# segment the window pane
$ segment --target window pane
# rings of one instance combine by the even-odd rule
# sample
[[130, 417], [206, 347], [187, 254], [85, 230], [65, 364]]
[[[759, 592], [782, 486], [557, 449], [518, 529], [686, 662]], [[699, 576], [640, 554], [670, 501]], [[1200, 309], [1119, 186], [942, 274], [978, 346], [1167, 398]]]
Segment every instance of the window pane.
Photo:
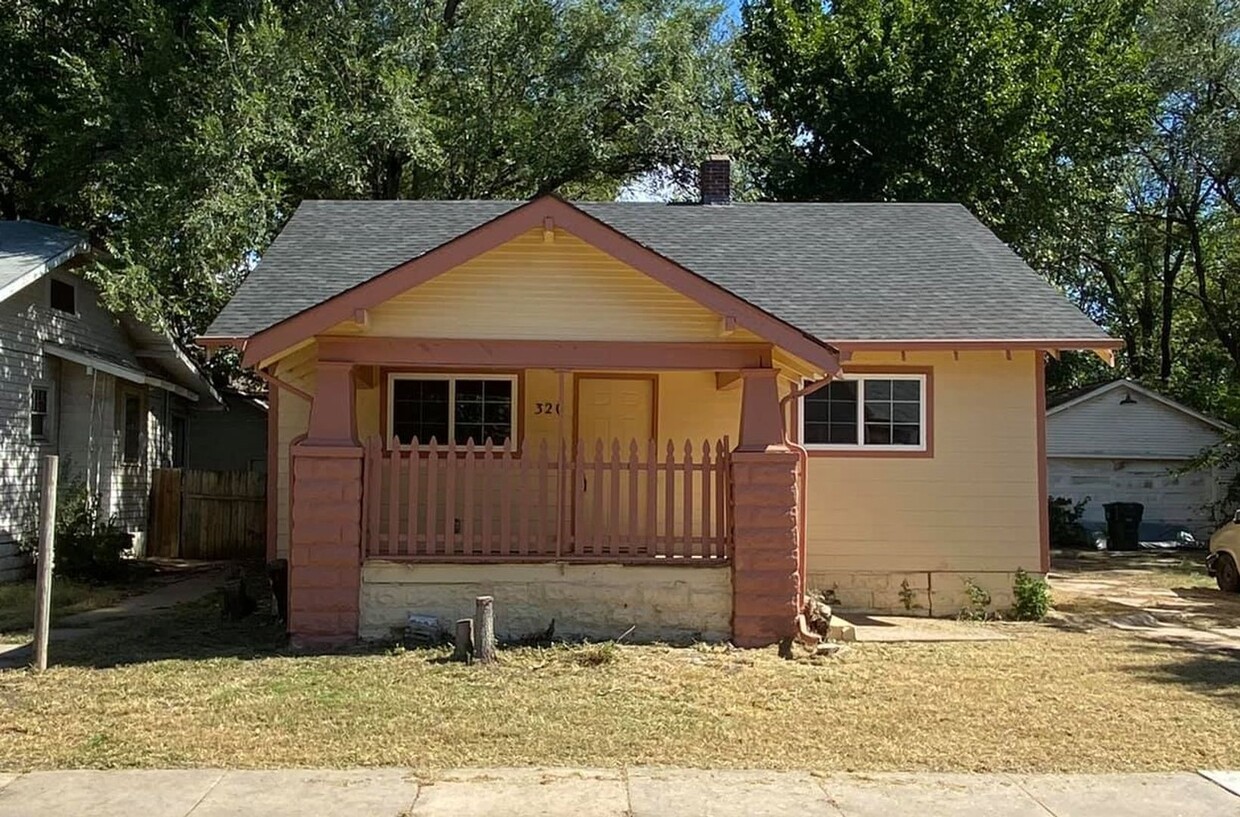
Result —
[[892, 395], [893, 399], [897, 400], [920, 401], [920, 389], [921, 383], [917, 380], [897, 380], [892, 382]]
[[501, 445], [512, 436], [512, 380], [465, 380], [456, 380], [455, 437], [456, 443], [463, 444], [472, 439], [476, 445], [484, 445], [489, 438], [495, 445]]
[[864, 408], [865, 414], [865, 418], [867, 422], [874, 421], [889, 422], [892, 418], [892, 404], [888, 402], [867, 401]]
[[803, 401], [805, 416], [805, 443], [810, 444], [855, 444], [857, 440], [856, 418], [858, 393], [857, 381], [832, 381], [828, 385], [805, 397]]
[[892, 443], [899, 445], [920, 445], [920, 428], [916, 425], [894, 425], [892, 428]]
[[855, 421], [851, 423], [833, 423], [829, 424], [829, 434], [827, 442], [831, 444], [857, 444], [857, 427]]
[[891, 444], [891, 427], [886, 424], [867, 424], [865, 432], [865, 442], [869, 445], [887, 445]]
[[873, 400], [891, 400], [892, 381], [888, 380], [881, 380], [869, 379], [865, 381], [865, 398], [867, 402]]
[[36, 413], [46, 414], [48, 409], [48, 393], [47, 389], [39, 388], [34, 388], [32, 391], [32, 411]]
[[31, 433], [34, 438], [41, 439], [46, 436], [46, 415], [42, 414], [31, 414]]
[[915, 403], [894, 403], [892, 406], [892, 421], [899, 423], [919, 423], [920, 419], [920, 406]]
[[449, 441], [449, 380], [425, 380], [399, 379], [393, 382], [393, 432], [402, 444], [409, 444], [415, 436], [421, 444], [429, 443], [433, 437], [441, 444]]

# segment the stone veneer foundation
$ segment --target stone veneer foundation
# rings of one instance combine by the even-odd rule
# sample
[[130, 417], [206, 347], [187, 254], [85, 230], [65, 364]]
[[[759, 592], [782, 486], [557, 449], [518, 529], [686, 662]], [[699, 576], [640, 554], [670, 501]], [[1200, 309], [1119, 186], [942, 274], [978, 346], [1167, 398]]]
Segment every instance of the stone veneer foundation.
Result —
[[556, 636], [613, 639], [635, 626], [628, 640], [645, 641], [727, 640], [732, 612], [732, 582], [728, 566], [645, 565], [544, 563], [538, 564], [417, 564], [369, 559], [362, 568], [360, 635], [364, 638], [386, 638], [405, 626], [408, 613], [434, 615], [449, 632], [455, 620], [473, 616], [475, 597], [488, 594], [495, 598], [495, 624], [498, 637], [513, 638], [545, 630], [554, 618]]
[[[956, 616], [968, 602], [964, 581], [970, 580], [991, 595], [991, 611], [1004, 612], [1013, 604], [1012, 589], [1014, 572], [909, 571], [905, 572], [829, 571], [809, 571], [808, 586], [810, 590], [832, 591], [838, 603], [838, 610], [850, 611], [929, 616]], [[903, 595], [905, 581], [909, 584], [907, 596], [911, 606], [906, 606]], [[1043, 575], [1033, 570], [1030, 575]]]

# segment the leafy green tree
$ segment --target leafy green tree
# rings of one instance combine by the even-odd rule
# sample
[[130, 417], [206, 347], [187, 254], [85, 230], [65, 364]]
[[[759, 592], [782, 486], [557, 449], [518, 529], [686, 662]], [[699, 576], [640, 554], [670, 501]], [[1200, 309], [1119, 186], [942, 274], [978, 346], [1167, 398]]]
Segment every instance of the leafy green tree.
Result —
[[1123, 154], [1146, 122], [1150, 98], [1142, 81], [1143, 56], [1134, 27], [1142, 3], [1134, 0], [779, 0], [751, 0], [743, 5], [742, 53], [761, 139], [752, 146], [758, 156], [757, 185], [771, 198], [805, 200], [946, 200], [963, 202], [1004, 239], [1015, 243], [1037, 265], [1055, 263], [1064, 224], [1071, 223], [1080, 204], [1106, 189], [1107, 162]]
[[728, 52], [719, 32], [720, 7], [701, 0], [87, 0], [13, 0], [17, 11], [0, 22], [0, 83], [16, 89], [0, 108], [0, 213], [87, 228], [108, 253], [95, 275], [115, 302], [149, 315], [160, 314], [184, 337], [203, 329], [302, 198], [522, 198], [546, 191], [609, 197], [633, 176], [662, 169], [678, 172], [724, 141], [728, 109], [735, 104]]

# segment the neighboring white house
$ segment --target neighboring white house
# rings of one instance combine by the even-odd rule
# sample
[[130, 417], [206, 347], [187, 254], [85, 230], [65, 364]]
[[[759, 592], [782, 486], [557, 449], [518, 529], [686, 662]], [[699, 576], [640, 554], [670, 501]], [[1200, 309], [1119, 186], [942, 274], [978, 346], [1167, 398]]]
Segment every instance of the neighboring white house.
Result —
[[142, 552], [152, 469], [180, 464], [185, 455], [190, 405], [218, 402], [218, 396], [196, 367], [167, 334], [126, 315], [113, 315], [100, 306], [97, 288], [73, 272], [89, 249], [82, 235], [36, 222], [0, 221], [0, 580], [16, 578], [24, 569], [26, 558], [16, 554], [15, 544], [31, 532], [36, 518], [41, 455], [59, 453], [61, 491], [81, 483], [99, 497], [103, 511], [135, 534], [135, 549]]
[[1231, 427], [1131, 381], [1119, 380], [1094, 388], [1050, 399], [1046, 424], [1049, 494], [1079, 501], [1089, 498], [1083, 521], [1091, 531], [1105, 528], [1104, 504], [1111, 502], [1139, 502], [1145, 506], [1141, 531], [1142, 540], [1166, 541], [1174, 539], [1179, 531], [1187, 531], [1202, 539], [1218, 524], [1211, 507], [1224, 498], [1230, 474], [1207, 469], [1177, 475], [1188, 461], [1205, 449], [1218, 443]]

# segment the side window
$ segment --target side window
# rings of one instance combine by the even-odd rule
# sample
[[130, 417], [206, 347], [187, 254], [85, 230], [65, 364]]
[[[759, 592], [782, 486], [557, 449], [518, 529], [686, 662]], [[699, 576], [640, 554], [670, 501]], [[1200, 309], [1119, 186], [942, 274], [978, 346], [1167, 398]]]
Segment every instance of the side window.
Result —
[[141, 458], [142, 427], [143, 415], [143, 401], [141, 395], [133, 392], [125, 391], [123, 395], [121, 406], [121, 437], [122, 463], [131, 464], [140, 462]]
[[49, 304], [52, 309], [72, 315], [76, 315], [76, 287], [72, 284], [51, 277], [49, 285]]
[[925, 451], [927, 438], [926, 375], [892, 375], [845, 376], [806, 396], [802, 402], [802, 441], [810, 448], [843, 450], [856, 449], [875, 449]]
[[31, 387], [30, 414], [30, 434], [32, 440], [46, 442], [52, 440], [51, 391], [49, 386], [36, 384]]

